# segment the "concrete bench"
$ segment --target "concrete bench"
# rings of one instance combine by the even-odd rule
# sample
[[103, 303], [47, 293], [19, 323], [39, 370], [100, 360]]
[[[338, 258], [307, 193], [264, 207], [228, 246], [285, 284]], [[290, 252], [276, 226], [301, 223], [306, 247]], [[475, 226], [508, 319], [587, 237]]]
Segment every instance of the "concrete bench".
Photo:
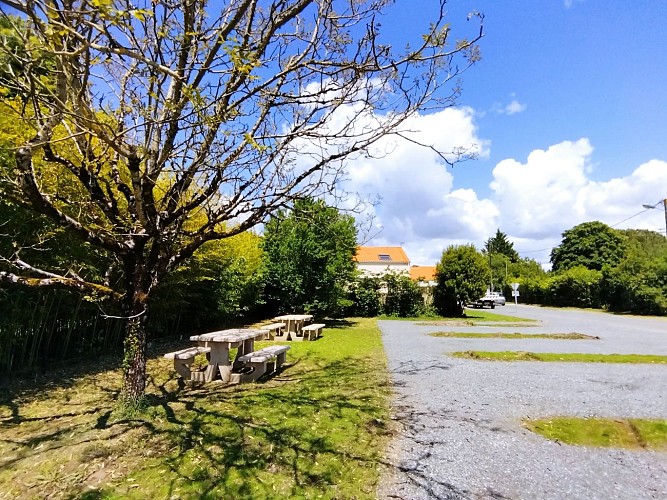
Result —
[[302, 327], [302, 331], [303, 335], [298, 340], [303, 340], [307, 338], [308, 340], [312, 340], [316, 339], [321, 336], [322, 330], [325, 326], [325, 324], [313, 324]]
[[237, 361], [242, 363], [247, 367], [253, 370], [247, 373], [241, 373], [239, 382], [255, 381], [263, 375], [267, 373], [275, 372], [286, 360], [286, 353], [290, 346], [280, 345], [273, 345], [254, 352], [249, 353], [238, 357]]
[[287, 334], [282, 329], [286, 327], [285, 323], [274, 323], [267, 325], [261, 326], [259, 329], [267, 331], [266, 338], [269, 340], [287, 340]]
[[174, 368], [185, 380], [204, 381], [204, 371], [192, 371], [190, 367], [193, 363], [196, 356], [200, 354], [208, 354], [212, 350], [208, 347], [192, 347], [165, 354], [164, 357], [168, 359], [173, 359], [174, 363]]

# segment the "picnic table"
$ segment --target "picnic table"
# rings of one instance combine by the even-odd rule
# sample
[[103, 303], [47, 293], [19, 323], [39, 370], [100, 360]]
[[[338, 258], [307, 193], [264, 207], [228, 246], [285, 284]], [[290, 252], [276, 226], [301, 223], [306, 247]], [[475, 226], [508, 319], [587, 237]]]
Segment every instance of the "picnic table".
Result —
[[293, 314], [289, 315], [286, 315], [275, 317], [273, 321], [279, 321], [287, 324], [283, 331], [285, 339], [291, 338], [291, 340], [303, 340], [303, 328], [305, 323], [313, 319], [313, 315], [303, 314]]
[[[184, 380], [211, 382], [217, 378], [218, 372], [223, 382], [234, 384], [238, 383], [255, 381], [267, 373], [275, 373], [286, 360], [286, 353], [291, 347], [284, 345], [272, 345], [254, 352], [254, 341], [265, 339], [271, 332], [264, 329], [229, 329], [189, 337], [191, 341], [197, 342], [197, 346], [190, 347], [174, 352], [166, 353], [163, 357], [174, 360], [174, 368]], [[192, 369], [196, 355], [207, 354], [209, 365], [203, 370]], [[234, 362], [230, 360], [230, 348], [238, 348]]]
[[[239, 360], [240, 357], [253, 352], [255, 339], [264, 339], [266, 332], [259, 329], [229, 329], [220, 331], [203, 334], [189, 337], [191, 341], [197, 342], [200, 347], [210, 348], [209, 357], [209, 364], [205, 371], [204, 381], [214, 381], [218, 371], [222, 380], [229, 383], [239, 383], [241, 378], [238, 374], [232, 374], [233, 369], [238, 369], [242, 364]], [[234, 362], [230, 361], [229, 350], [234, 347], [238, 347], [238, 351]]]

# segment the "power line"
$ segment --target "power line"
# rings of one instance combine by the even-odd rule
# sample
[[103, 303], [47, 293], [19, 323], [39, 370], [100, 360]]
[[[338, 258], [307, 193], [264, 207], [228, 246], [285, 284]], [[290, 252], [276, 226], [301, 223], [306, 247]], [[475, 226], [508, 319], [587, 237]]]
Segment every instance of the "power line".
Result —
[[551, 250], [551, 246], [546, 248], [534, 250], [524, 251], [516, 251], [521, 254], [524, 253], [532, 253], [544, 251], [549, 250]]
[[[609, 226], [610, 227], [615, 227], [644, 213], [650, 209], [645, 209], [629, 217]], [[552, 249], [552, 247], [548, 247], [546, 248], [533, 250], [523, 251], [517, 250], [517, 253], [521, 254], [530, 253], [534, 253], [546, 251]], [[655, 232], [662, 232], [662, 227]], [[667, 227], [665, 232], [667, 236]]]
[[610, 227], [614, 227], [619, 225], [631, 219], [648, 211], [648, 209], [645, 209], [641, 211], [619, 222], [610, 226]]

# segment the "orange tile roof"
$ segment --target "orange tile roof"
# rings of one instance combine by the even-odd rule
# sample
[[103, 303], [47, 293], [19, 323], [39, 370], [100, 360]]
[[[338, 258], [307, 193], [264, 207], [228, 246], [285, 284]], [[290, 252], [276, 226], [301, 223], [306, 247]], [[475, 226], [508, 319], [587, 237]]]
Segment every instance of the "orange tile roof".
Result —
[[421, 266], [413, 265], [410, 269], [410, 278], [415, 281], [422, 279], [425, 281], [435, 281], [436, 266]]
[[409, 260], [402, 247], [382, 247], [358, 246], [355, 258], [358, 263], [406, 264], [409, 264]]

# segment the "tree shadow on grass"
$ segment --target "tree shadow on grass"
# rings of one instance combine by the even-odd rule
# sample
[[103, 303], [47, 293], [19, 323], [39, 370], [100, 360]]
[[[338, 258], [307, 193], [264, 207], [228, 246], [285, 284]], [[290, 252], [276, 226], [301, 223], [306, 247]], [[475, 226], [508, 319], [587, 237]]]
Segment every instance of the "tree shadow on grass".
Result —
[[[66, 467], [87, 467], [91, 471], [107, 470], [117, 478], [93, 483], [94, 472], [56, 485], [56, 480], [40, 485], [47, 495], [57, 488], [70, 494], [96, 498], [133, 492], [127, 488], [137, 484], [159, 496], [236, 497], [258, 497], [330, 495], [333, 490], [338, 497], [352, 497], [352, 484], [341, 484], [341, 477], [359, 477], [383, 461], [370, 446], [357, 445], [360, 440], [378, 439], [389, 434], [384, 418], [383, 398], [374, 397], [379, 388], [375, 377], [359, 378], [359, 360], [349, 359], [328, 362], [305, 350], [295, 361], [285, 365], [276, 373], [255, 383], [231, 386], [220, 383], [178, 385], [176, 376], [165, 369], [150, 376], [145, 413], [134, 417], [120, 418], [112, 414], [114, 395], [112, 386], [100, 402], [71, 411], [55, 402], [50, 413], [28, 418], [16, 410], [11, 417], [0, 422], [0, 445], [11, 449], [11, 459], [0, 460], [0, 471], [33, 470], [32, 463], [72, 464]], [[32, 424], [41, 426], [11, 438], [12, 432]], [[98, 369], [71, 372], [90, 374], [102, 371]], [[360, 496], [372, 496], [374, 485], [368, 485], [369, 490]], [[136, 480], [132, 484], [124, 480], [128, 473]]]
[[345, 329], [354, 327], [359, 322], [349, 319], [339, 319], [341, 318], [333, 319], [328, 318], [324, 320], [325, 328], [340, 329]]
[[[357, 385], [342, 398], [336, 388], [352, 379], [357, 369], [356, 364], [337, 360], [305, 371], [299, 362], [288, 365], [274, 377], [257, 383], [229, 386], [215, 383], [174, 389], [173, 382], [159, 387], [160, 393], [150, 398], [153, 412], [166, 420], [170, 425], [156, 426], [144, 421], [135, 422], [146, 430], [148, 442], [161, 442], [160, 448], [171, 450], [162, 463], [170, 471], [161, 477], [167, 496], [182, 494], [184, 488], [201, 496], [217, 496], [266, 497], [320, 494], [326, 495], [333, 486], [337, 488], [343, 469], [363, 470], [377, 466], [381, 459], [363, 447], [354, 446], [354, 441], [363, 435], [385, 436], [388, 431], [382, 420], [384, 409], [380, 400], [368, 396], [378, 388], [370, 382]], [[150, 482], [151, 470], [134, 471], [138, 481]], [[342, 438], [336, 435], [342, 427], [349, 434]], [[277, 492], [274, 488], [276, 484], [282, 485]]]
[[[57, 430], [57, 414], [73, 413], [55, 409], [41, 437], [27, 435], [18, 444], [17, 460], [7, 467], [21, 466], [31, 459], [59, 464], [62, 456], [54, 457], [50, 453], [66, 454], [77, 463], [88, 459], [91, 469], [101, 467], [115, 474], [117, 479], [94, 482], [84, 475], [66, 488], [73, 496], [87, 492], [90, 498], [133, 493], [131, 485], [141, 484], [145, 491], [160, 496], [208, 497], [349, 496], [373, 497], [375, 485], [363, 481], [364, 472], [379, 466], [392, 466], [381, 458], [377, 442], [390, 436], [384, 397], [378, 397], [378, 391], [389, 391], [383, 366], [372, 353], [373, 364], [365, 366], [366, 360], [346, 353], [344, 360], [326, 361], [322, 355], [329, 346], [318, 343], [294, 344], [294, 356], [278, 372], [255, 383], [231, 386], [220, 383], [184, 383], [180, 385], [167, 360], [161, 359], [164, 353], [184, 347], [185, 341], [153, 347], [146, 410], [142, 415], [120, 419], [111, 412], [114, 386], [109, 386], [104, 404], [95, 404], [100, 410], [87, 413], [80, 409], [79, 420], [62, 433]], [[336, 329], [355, 324], [355, 320], [327, 321], [327, 328]], [[366, 484], [367, 491], [352, 491], [355, 485]], [[67, 440], [70, 435], [82, 435], [76, 444]], [[37, 449], [42, 443], [51, 443], [49, 450]], [[132, 476], [132, 483], [125, 480], [129, 472]], [[9, 428], [18, 422], [8, 422]]]

